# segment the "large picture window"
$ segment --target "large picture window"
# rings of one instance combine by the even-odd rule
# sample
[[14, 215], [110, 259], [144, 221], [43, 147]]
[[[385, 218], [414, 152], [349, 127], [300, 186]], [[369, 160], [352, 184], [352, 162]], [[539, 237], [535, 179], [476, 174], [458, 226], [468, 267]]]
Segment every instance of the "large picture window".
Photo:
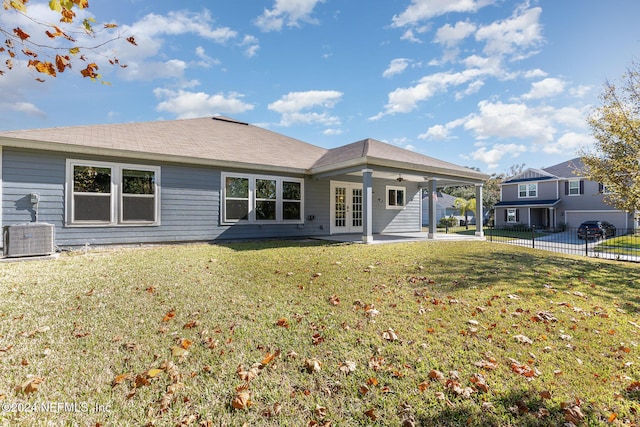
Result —
[[266, 223], [289, 222], [303, 222], [303, 180], [292, 178], [224, 173], [223, 178], [224, 186], [223, 190], [222, 213], [223, 223]]
[[67, 162], [68, 190], [69, 194], [66, 215], [68, 225], [103, 225], [107, 226], [120, 225], [155, 225], [159, 222], [158, 215], [158, 181], [160, 168], [154, 167], [70, 160]]

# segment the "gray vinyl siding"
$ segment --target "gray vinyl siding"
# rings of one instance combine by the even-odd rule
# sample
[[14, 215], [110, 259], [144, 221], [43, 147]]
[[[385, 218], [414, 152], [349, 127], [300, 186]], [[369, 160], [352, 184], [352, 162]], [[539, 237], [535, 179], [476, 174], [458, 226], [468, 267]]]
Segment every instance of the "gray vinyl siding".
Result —
[[[374, 180], [373, 185], [373, 233], [382, 233], [415, 232], [421, 231], [421, 213], [420, 209], [421, 197], [421, 192], [416, 183], [404, 182], [399, 184], [395, 181], [383, 180]], [[406, 205], [401, 209], [387, 209], [386, 204], [386, 189], [387, 185], [391, 186], [404, 187], [405, 189]]]
[[[564, 188], [562, 193], [558, 193], [557, 188], [558, 183], [555, 179], [551, 181], [541, 181], [519, 182], [511, 184], [504, 184], [502, 187], [502, 201], [543, 200], [557, 199], [562, 194], [564, 194]], [[533, 184], [537, 183], [538, 188], [537, 197], [519, 198], [519, 184]]]
[[[221, 171], [213, 168], [171, 164], [161, 164], [133, 159], [124, 159], [71, 155], [67, 156], [61, 153], [16, 149], [4, 147], [2, 159], [3, 189], [2, 193], [3, 225], [35, 221], [35, 215], [30, 202], [30, 193], [35, 192], [41, 195], [38, 221], [55, 224], [55, 244], [61, 247], [71, 246], [171, 242], [206, 241], [233, 239], [251, 239], [289, 237], [301, 237], [328, 233], [329, 211], [326, 201], [329, 197], [329, 181], [305, 180], [305, 216], [315, 215], [315, 219], [301, 224], [250, 224], [220, 225], [220, 199]], [[159, 225], [143, 226], [75, 227], [65, 225], [65, 178], [67, 157], [81, 160], [161, 166]]]

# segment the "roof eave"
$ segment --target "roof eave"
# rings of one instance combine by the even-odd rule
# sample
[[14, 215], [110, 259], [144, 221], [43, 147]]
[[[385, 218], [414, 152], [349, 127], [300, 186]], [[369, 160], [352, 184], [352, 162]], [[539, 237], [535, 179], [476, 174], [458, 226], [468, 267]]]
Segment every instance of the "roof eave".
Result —
[[60, 152], [72, 154], [100, 156], [108, 156], [132, 159], [146, 160], [157, 162], [185, 164], [204, 166], [211, 166], [230, 169], [248, 169], [265, 172], [272, 172], [298, 174], [306, 174], [308, 169], [302, 168], [296, 168], [284, 166], [259, 164], [244, 162], [211, 159], [186, 156], [172, 155], [126, 150], [74, 145], [52, 142], [47, 142], [12, 138], [0, 137], [0, 146], [18, 148], [34, 149], [38, 150]]

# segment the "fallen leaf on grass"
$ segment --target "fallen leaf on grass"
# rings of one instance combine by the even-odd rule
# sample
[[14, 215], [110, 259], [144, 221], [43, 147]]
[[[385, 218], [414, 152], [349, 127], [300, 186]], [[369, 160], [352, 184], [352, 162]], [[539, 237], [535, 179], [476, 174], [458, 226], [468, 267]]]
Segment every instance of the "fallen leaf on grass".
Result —
[[371, 408], [364, 412], [364, 413], [367, 417], [373, 421], [377, 420], [378, 417], [375, 412], [375, 408]]
[[26, 394], [37, 392], [40, 384], [45, 381], [45, 378], [39, 377], [31, 377], [15, 388], [17, 392], [22, 392]]
[[574, 402], [567, 402], [569, 403], [563, 402], [560, 407], [563, 409], [565, 420], [572, 423], [576, 425], [580, 424], [583, 419], [584, 419], [584, 415], [581, 410], [581, 403], [578, 399]]
[[187, 322], [184, 326], [183, 324], [183, 329], [191, 329], [199, 326], [200, 324], [200, 322], [196, 320], [194, 320]]
[[517, 342], [525, 344], [532, 344], [533, 342], [532, 340], [524, 335], [520, 335], [515, 335], [514, 338]]
[[434, 379], [440, 381], [444, 381], [445, 379], [445, 377], [443, 373], [439, 371], [435, 370], [431, 370], [429, 374], [429, 378]]
[[335, 306], [339, 305], [340, 301], [339, 297], [335, 294], [332, 295], [328, 298], [330, 304]]
[[315, 358], [311, 358], [311, 359], [307, 358], [306, 360], [305, 358], [304, 366], [307, 371], [307, 372], [311, 373], [320, 371], [322, 366], [322, 362]]
[[428, 387], [429, 389], [430, 384], [428, 382], [424, 381], [419, 384], [418, 383], [418, 388], [420, 392], [424, 392]]
[[354, 372], [356, 369], [356, 363], [352, 361], [345, 361], [345, 362], [339, 364], [339, 369], [342, 373], [347, 374]]
[[483, 375], [481, 374], [475, 373], [477, 374], [473, 374], [470, 380], [476, 387], [484, 392], [489, 392], [489, 388]]
[[492, 370], [496, 369], [498, 365], [497, 360], [491, 357], [487, 360], [484, 360], [484, 359], [478, 362], [475, 362], [474, 365], [475, 366], [483, 369]]
[[162, 320], [163, 322], [167, 322], [174, 318], [176, 314], [175, 311], [176, 310], [172, 310], [168, 312], [167, 312], [163, 318]]
[[252, 405], [250, 398], [252, 393], [248, 389], [248, 385], [246, 384], [236, 388], [236, 393], [232, 401], [232, 407], [236, 409], [246, 409]]
[[391, 342], [398, 340], [398, 337], [394, 330], [390, 328], [382, 333], [382, 338], [388, 341], [392, 341]]
[[189, 354], [189, 353], [185, 348], [176, 346], [173, 346], [171, 350], [172, 350], [172, 355], [175, 357], [184, 357]]
[[117, 375], [112, 382], [112, 387], [114, 387], [122, 383], [129, 378], [130, 378], [130, 374], [129, 373], [125, 373], [123, 374]]
[[281, 327], [288, 328], [291, 326], [286, 318], [281, 318], [277, 320], [276, 325]]

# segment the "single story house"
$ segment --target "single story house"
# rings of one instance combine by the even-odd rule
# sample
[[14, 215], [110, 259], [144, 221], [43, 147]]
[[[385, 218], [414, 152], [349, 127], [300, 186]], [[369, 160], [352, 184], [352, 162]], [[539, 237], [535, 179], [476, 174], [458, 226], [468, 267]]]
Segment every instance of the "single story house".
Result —
[[[449, 217], [454, 217], [459, 220], [465, 220], [465, 216], [461, 214], [459, 209], [455, 207], [455, 203], [456, 197], [438, 190], [436, 196], [436, 225], [442, 218]], [[428, 202], [429, 194], [425, 194], [423, 198], [423, 203], [422, 222], [423, 226], [427, 226], [429, 223], [429, 219]], [[475, 215], [473, 211], [467, 211], [467, 220], [470, 222], [475, 219]]]
[[574, 159], [542, 169], [529, 168], [501, 184], [500, 202], [495, 205], [495, 223], [497, 227], [519, 224], [555, 229], [563, 226], [575, 228], [586, 220], [601, 220], [611, 222], [618, 230], [626, 230], [634, 227], [634, 213], [619, 210], [604, 202], [603, 197], [607, 190], [600, 183], [585, 179], [581, 174], [583, 164], [580, 158]]
[[[332, 149], [326, 149], [224, 116], [181, 120], [97, 125], [0, 132], [0, 224], [48, 223], [54, 225], [56, 246], [69, 246], [169, 242], [209, 241], [248, 238], [304, 237], [348, 233], [358, 233], [364, 242], [371, 242], [374, 234], [421, 231], [422, 194], [425, 187], [431, 192], [448, 185], [477, 185], [478, 200], [482, 200], [482, 184], [488, 176], [472, 170], [371, 139], [366, 139]], [[435, 227], [428, 234], [435, 237]], [[430, 211], [435, 218], [434, 203]]]

